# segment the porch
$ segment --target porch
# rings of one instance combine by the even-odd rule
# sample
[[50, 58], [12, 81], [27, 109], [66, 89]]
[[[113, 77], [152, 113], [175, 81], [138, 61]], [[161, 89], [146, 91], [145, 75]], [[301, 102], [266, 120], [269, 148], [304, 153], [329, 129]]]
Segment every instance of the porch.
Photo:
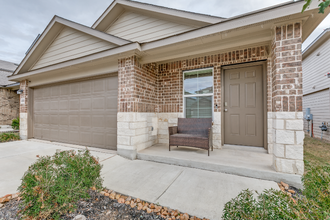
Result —
[[207, 150], [185, 147], [172, 147], [170, 152], [167, 144], [156, 144], [146, 149], [142, 150], [137, 153], [137, 158], [141, 160], [150, 161], [199, 169], [248, 177], [278, 182], [283, 181], [298, 188], [302, 188], [301, 181], [301, 176], [299, 175], [276, 172], [272, 165], [273, 161], [273, 154], [268, 154], [265, 149], [258, 147], [241, 146], [231, 145], [226, 145], [221, 149], [215, 149], [210, 152], [210, 156], [207, 156]]

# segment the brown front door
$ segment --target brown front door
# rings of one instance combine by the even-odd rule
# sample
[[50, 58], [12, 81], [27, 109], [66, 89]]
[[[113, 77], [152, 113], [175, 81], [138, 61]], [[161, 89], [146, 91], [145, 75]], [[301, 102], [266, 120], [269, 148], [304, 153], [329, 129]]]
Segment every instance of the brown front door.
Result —
[[224, 98], [225, 96], [224, 105], [224, 134], [225, 136], [224, 143], [227, 144], [263, 147], [263, 124], [264, 126], [263, 117], [263, 105], [262, 66], [254, 66], [252, 67], [248, 67], [225, 70], [225, 91]]

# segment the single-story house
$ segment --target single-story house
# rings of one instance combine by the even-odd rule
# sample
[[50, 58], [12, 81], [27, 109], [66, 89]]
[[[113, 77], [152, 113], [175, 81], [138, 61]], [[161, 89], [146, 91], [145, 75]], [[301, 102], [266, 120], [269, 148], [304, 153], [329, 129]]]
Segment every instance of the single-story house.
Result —
[[213, 117], [213, 147], [221, 149], [223, 145], [231, 145], [254, 146], [266, 149], [268, 153], [274, 155], [273, 168], [278, 172], [302, 175], [304, 170], [303, 155], [302, 68], [301, 46], [304, 41], [330, 11], [318, 15], [317, 0], [304, 13], [300, 12], [305, 1], [293, 1], [229, 18], [219, 17], [179, 10], [127, 0], [115, 0], [90, 27], [56, 16], [51, 21], [25, 57], [9, 80], [20, 82], [20, 87], [23, 91], [20, 98], [20, 134], [23, 139], [34, 138], [117, 150], [118, 154], [134, 160], [138, 152], [157, 143], [168, 143], [168, 126], [175, 125], [179, 117]]
[[14, 63], [2, 60], [0, 60], [0, 125], [11, 125], [13, 119], [19, 117], [19, 94], [18, 96], [17, 91], [19, 88], [19, 83], [11, 81], [8, 80], [8, 76], [12, 75], [17, 67], [19, 65]]
[[[303, 104], [304, 116], [306, 113], [306, 108], [310, 108], [310, 113], [313, 114], [313, 120], [309, 122], [304, 118], [304, 131], [315, 137], [330, 140], [330, 127], [329, 129], [330, 121], [330, 64], [329, 60], [330, 50], [330, 28], [327, 28], [304, 50], [302, 55], [303, 61], [302, 65], [304, 74], [303, 79]], [[322, 131], [320, 127], [322, 123], [327, 127], [327, 131]]]

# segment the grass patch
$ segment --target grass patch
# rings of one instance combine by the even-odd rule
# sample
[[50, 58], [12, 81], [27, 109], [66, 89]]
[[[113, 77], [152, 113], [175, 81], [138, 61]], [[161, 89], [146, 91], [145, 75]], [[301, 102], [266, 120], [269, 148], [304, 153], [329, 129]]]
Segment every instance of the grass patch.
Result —
[[[294, 196], [294, 198], [279, 190], [269, 189], [259, 194], [259, 193], [248, 190], [244, 190], [236, 197], [227, 203], [225, 205], [222, 218], [228, 220], [235, 219], [307, 219], [330, 219], [330, 143], [306, 136], [304, 142], [305, 173], [302, 179], [304, 189], [302, 192], [302, 196]], [[252, 196], [256, 193], [258, 197]]]
[[330, 143], [325, 140], [322, 140], [310, 137], [306, 135], [304, 141], [304, 158], [309, 164], [314, 166], [330, 164]]
[[2, 142], [6, 142], [20, 140], [19, 134], [17, 133], [0, 133], [0, 143]]
[[22, 179], [22, 183], [18, 189], [23, 200], [22, 202], [21, 213], [26, 219], [59, 219], [61, 215], [74, 210], [78, 200], [89, 198], [88, 189], [94, 187], [101, 190], [102, 180], [100, 173], [102, 167], [97, 160], [87, 151], [78, 151], [77, 155], [74, 151], [65, 151], [58, 153], [51, 157], [49, 156], [41, 157], [33, 164], [29, 168], [25, 173]]

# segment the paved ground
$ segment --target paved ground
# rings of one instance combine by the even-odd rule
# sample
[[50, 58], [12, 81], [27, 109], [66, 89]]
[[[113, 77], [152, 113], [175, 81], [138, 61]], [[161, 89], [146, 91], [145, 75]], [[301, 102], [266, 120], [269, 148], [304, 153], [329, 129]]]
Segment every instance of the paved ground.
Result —
[[[100, 161], [104, 165], [102, 175], [104, 178], [104, 186], [123, 194], [135, 197], [185, 212], [200, 217], [204, 217], [212, 219], [219, 219], [222, 214], [222, 210], [225, 203], [235, 196], [242, 190], [247, 188], [260, 191], [271, 188], [279, 188], [275, 182], [256, 179], [215, 172], [145, 161], [137, 160], [132, 161], [123, 158], [117, 155], [112, 151], [94, 149], [90, 149], [93, 155], [99, 157]], [[51, 155], [55, 153], [57, 149], [64, 150], [77, 149], [77, 146], [71, 145], [62, 146], [56, 143], [28, 141], [15, 141], [17, 142], [0, 143], [0, 196], [15, 192], [20, 183], [20, 179], [29, 166], [37, 159], [35, 155]]]
[[0, 133], [11, 132], [16, 131], [9, 125], [0, 125]]

